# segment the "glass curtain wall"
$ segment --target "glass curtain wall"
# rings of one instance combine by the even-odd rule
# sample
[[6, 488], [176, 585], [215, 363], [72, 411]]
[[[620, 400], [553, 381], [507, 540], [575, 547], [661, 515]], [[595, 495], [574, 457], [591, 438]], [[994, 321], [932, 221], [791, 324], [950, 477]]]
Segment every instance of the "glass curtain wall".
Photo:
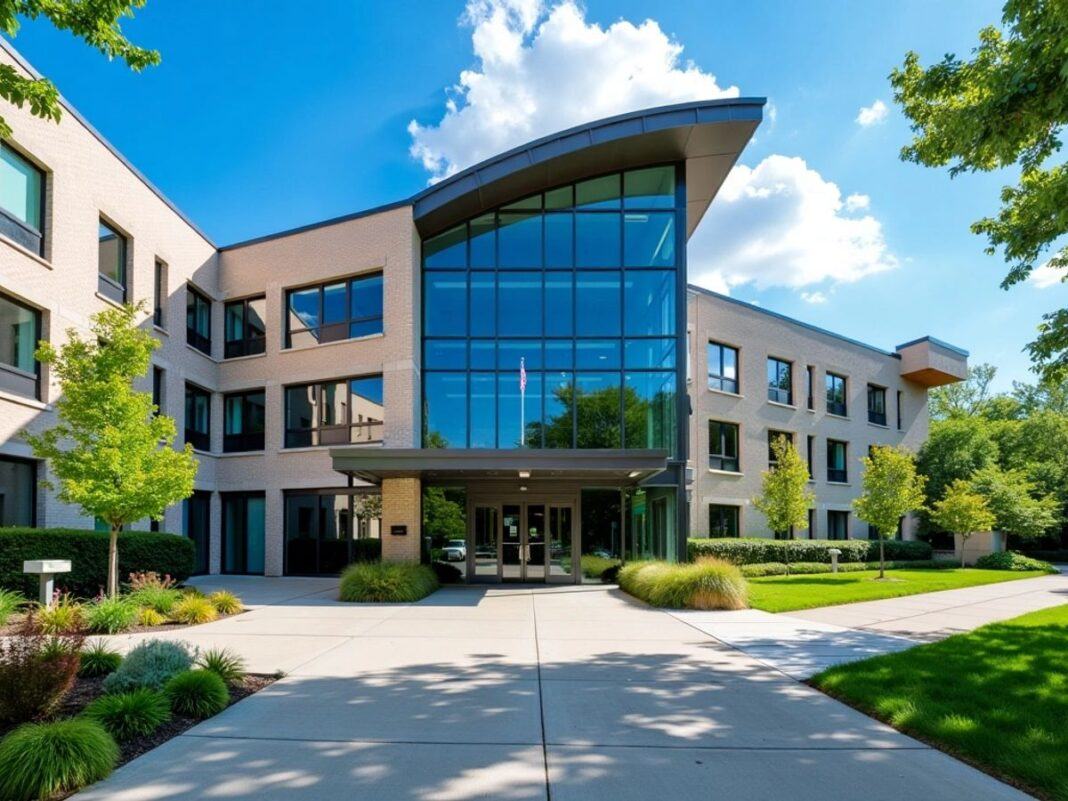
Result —
[[677, 199], [675, 164], [612, 174], [552, 189], [501, 207], [423, 241], [424, 315], [423, 447], [496, 448], [663, 448], [676, 449], [676, 373], [677, 245], [681, 239], [684, 209]]

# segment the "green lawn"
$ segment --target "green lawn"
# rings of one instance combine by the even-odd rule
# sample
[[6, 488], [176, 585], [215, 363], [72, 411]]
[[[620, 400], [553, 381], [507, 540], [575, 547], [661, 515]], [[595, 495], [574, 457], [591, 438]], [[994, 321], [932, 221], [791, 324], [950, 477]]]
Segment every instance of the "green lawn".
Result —
[[749, 603], [754, 608], [772, 612], [780, 612], [880, 599], [1008, 581], [1045, 575], [1041, 571], [1019, 572], [967, 568], [963, 569], [941, 569], [895, 570], [887, 571], [885, 580], [877, 580], [878, 571], [866, 571], [846, 573], [758, 577], [749, 579]]
[[932, 644], [829, 669], [810, 680], [814, 686], [870, 715], [1044, 798], [1068, 801], [1068, 604], [994, 624]]

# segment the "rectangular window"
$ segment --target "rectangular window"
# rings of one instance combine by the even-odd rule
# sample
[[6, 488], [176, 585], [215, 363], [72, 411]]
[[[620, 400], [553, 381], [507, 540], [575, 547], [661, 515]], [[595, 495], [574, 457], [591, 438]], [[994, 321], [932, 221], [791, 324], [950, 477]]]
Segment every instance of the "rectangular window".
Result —
[[155, 407], [154, 415], [158, 415], [163, 413], [164, 405], [165, 379], [165, 371], [161, 368], [157, 366], [153, 366], [152, 371], [152, 400]]
[[810, 410], [814, 410], [815, 367], [809, 364], [806, 369], [806, 407]]
[[827, 481], [832, 482], [844, 483], [848, 481], [847, 469], [847, 442], [829, 439], [827, 443]]
[[736, 506], [709, 504], [710, 523], [709, 530], [709, 536], [715, 538], [739, 536], [739, 518], [740, 508]]
[[167, 285], [167, 267], [165, 263], [156, 258], [154, 265], [153, 316], [153, 322], [157, 327], [164, 328], [165, 324], [164, 313], [168, 290]]
[[34, 356], [41, 334], [41, 317], [40, 312], [0, 293], [0, 389], [24, 397], [40, 400], [40, 367]]
[[285, 575], [339, 574], [357, 555], [356, 540], [378, 537], [381, 496], [361, 490], [296, 490], [286, 492], [284, 498], [284, 542], [283, 571]]
[[44, 255], [44, 207], [45, 173], [5, 143], [0, 143], [0, 233], [38, 255]]
[[221, 569], [224, 574], [263, 575], [265, 567], [265, 493], [259, 492], [222, 493]]
[[11, 526], [27, 526], [31, 527], [36, 525], [36, 506], [37, 462], [13, 457], [2, 456], [0, 460], [0, 527]]
[[813, 507], [808, 510], [808, 539], [816, 539], [816, 511]]
[[265, 329], [266, 303], [264, 295], [228, 302], [224, 305], [224, 359], [265, 353]]
[[739, 426], [733, 423], [709, 420], [709, 468], [730, 472], [739, 472], [739, 457], [738, 453], [739, 437]]
[[843, 376], [831, 373], [827, 373], [825, 378], [826, 392], [827, 412], [840, 416], [847, 416], [847, 379]]
[[186, 318], [187, 330], [187, 343], [193, 347], [210, 356], [211, 352], [211, 300], [188, 283], [186, 287], [187, 301], [187, 314]]
[[827, 515], [828, 530], [827, 535], [827, 539], [834, 540], [844, 540], [848, 539], [849, 516], [849, 511], [828, 510]]
[[708, 388], [734, 394], [739, 394], [738, 369], [738, 349], [715, 341], [710, 341], [707, 346], [708, 378]]
[[794, 440], [794, 433], [778, 430], [768, 429], [768, 454], [769, 466], [774, 467], [777, 463], [773, 448], [774, 443], [778, 440], [783, 438], [792, 444]]
[[376, 375], [285, 387], [285, 448], [380, 442], [382, 437], [384, 407], [382, 377]]
[[383, 273], [375, 273], [336, 282], [286, 291], [286, 348], [311, 345], [383, 333]]
[[768, 400], [787, 405], [793, 405], [792, 378], [792, 363], [769, 356], [767, 364]]
[[224, 427], [223, 450], [227, 452], [262, 451], [264, 447], [265, 413], [265, 393], [263, 389], [224, 395]]
[[809, 481], [814, 480], [814, 462], [815, 440], [815, 436], [811, 435], [807, 435], [807, 466], [809, 473]]
[[194, 489], [193, 495], [183, 501], [183, 535], [194, 542], [194, 559], [193, 574], [205, 574], [209, 572], [210, 514], [210, 506], [211, 492]]
[[887, 425], [886, 402], [886, 389], [878, 386], [869, 384], [867, 388], [867, 395], [868, 417], [869, 422], [875, 424], [883, 426]]
[[903, 430], [903, 394], [901, 391], [897, 391], [896, 396], [896, 412], [897, 428], [899, 431]]
[[127, 300], [127, 257], [128, 243], [127, 238], [101, 219], [98, 228], [98, 291], [107, 298], [121, 303]]
[[210, 439], [211, 395], [208, 391], [190, 383], [186, 383], [185, 392], [185, 441], [191, 444], [195, 449], [206, 452], [210, 451]]

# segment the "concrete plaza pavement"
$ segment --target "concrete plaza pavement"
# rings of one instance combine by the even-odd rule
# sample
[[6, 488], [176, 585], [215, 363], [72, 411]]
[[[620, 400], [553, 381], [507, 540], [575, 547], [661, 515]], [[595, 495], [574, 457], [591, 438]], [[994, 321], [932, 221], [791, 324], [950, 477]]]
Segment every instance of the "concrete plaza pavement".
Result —
[[[141, 801], [201, 799], [419, 799], [425, 801], [472, 799], [742, 799], [856, 799], [1022, 799], [1028, 796], [845, 706], [674, 615], [647, 608], [611, 587], [446, 588], [415, 605], [352, 605], [335, 602], [336, 582], [317, 579], [202, 578], [204, 589], [224, 585], [242, 595], [253, 609], [245, 614], [171, 635], [200, 646], [226, 646], [242, 652], [256, 671], [284, 670], [287, 677], [116, 771], [110, 778], [76, 796], [83, 801]], [[122, 638], [127, 647], [145, 635]]]

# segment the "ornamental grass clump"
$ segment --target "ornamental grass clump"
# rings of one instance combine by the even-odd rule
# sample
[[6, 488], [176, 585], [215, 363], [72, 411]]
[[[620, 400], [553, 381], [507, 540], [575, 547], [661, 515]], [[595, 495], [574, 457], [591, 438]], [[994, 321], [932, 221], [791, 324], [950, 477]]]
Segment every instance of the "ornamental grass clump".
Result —
[[216, 608], [208, 598], [201, 595], [187, 595], [172, 607], [170, 614], [170, 619], [176, 622], [191, 625], [196, 625], [211, 622], [218, 618], [218, 612]]
[[121, 742], [151, 734], [171, 718], [170, 700], [161, 691], [145, 688], [128, 692], [103, 695], [92, 702], [82, 711], [84, 716], [99, 723], [117, 740]]
[[121, 693], [145, 687], [155, 689], [161, 688], [174, 676], [189, 669], [193, 665], [194, 655], [185, 644], [161, 640], [149, 640], [138, 645], [129, 652], [117, 670], [106, 678], [103, 686], [106, 693]]
[[219, 614], [228, 615], [237, 614], [243, 610], [243, 606], [241, 600], [231, 592], [220, 590], [209, 595], [208, 599]]
[[241, 656], [227, 649], [209, 649], [199, 656], [196, 662], [197, 666], [216, 674], [229, 686], [240, 684], [246, 676], [246, 663]]
[[424, 565], [389, 563], [357, 563], [351, 565], [342, 573], [339, 590], [339, 600], [349, 602], [412, 602], [420, 600], [438, 589], [439, 583], [432, 569]]
[[85, 624], [88, 631], [98, 634], [116, 634], [131, 628], [137, 620], [139, 608], [124, 597], [102, 597], [86, 607], [84, 611]]
[[51, 605], [46, 607], [40, 607], [33, 613], [33, 626], [43, 634], [56, 635], [72, 633], [85, 629], [85, 612], [83, 607], [68, 594], [57, 593]]
[[9, 618], [25, 604], [28, 600], [20, 593], [15, 591], [4, 589], [0, 589], [0, 626], [7, 625]]
[[695, 563], [673, 564], [662, 562], [641, 562], [628, 564], [620, 569], [618, 579], [621, 589], [653, 606], [672, 608], [713, 609], [741, 609], [747, 607], [747, 588], [745, 580], [737, 566], [716, 559], [702, 559]]
[[74, 718], [38, 724], [26, 724], [14, 730], [0, 741], [0, 797], [8, 801], [27, 801], [50, 798], [59, 794], [73, 791], [104, 778], [112, 772], [121, 754], [116, 742], [100, 724], [87, 718]]
[[222, 711], [229, 704], [229, 693], [223, 679], [214, 672], [204, 669], [194, 669], [179, 674], [171, 678], [165, 686], [164, 691], [170, 700], [171, 707], [174, 713], [187, 717], [198, 719], [210, 717]]
[[80, 656], [80, 665], [78, 671], [79, 677], [90, 678], [108, 675], [118, 669], [122, 661], [122, 657], [118, 652], [111, 649], [103, 642], [97, 641], [82, 650]]
[[163, 616], [170, 614], [174, 607], [182, 600], [183, 596], [179, 590], [170, 587], [156, 586], [144, 586], [129, 593], [128, 597], [131, 602], [142, 609], [150, 609]]
[[167, 618], [162, 614], [150, 607], [144, 607], [138, 610], [137, 622], [139, 626], [150, 627], [154, 627], [162, 625], [167, 622]]

